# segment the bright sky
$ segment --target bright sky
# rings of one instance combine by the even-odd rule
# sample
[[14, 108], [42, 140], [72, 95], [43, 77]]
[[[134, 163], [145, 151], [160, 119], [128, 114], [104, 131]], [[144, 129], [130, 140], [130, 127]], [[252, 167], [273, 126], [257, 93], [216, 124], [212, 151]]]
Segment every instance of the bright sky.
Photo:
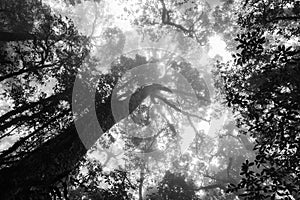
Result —
[[[114, 17], [115, 15], [115, 25], [124, 31], [129, 31], [133, 29], [131, 25], [129, 20], [127, 19], [121, 18], [122, 15], [126, 13], [124, 11], [125, 6], [120, 4], [118, 1], [112, 0], [107, 2], [109, 3], [108, 9], [109, 7], [109, 13], [111, 13]], [[133, 3], [137, 0], [132, 0], [131, 3], [132, 6], [136, 5]]]
[[[222, 38], [222, 37], [218, 35], [214, 35], [209, 38], [209, 45], [210, 49], [208, 52], [208, 56], [209, 58], [213, 58], [217, 55], [221, 56], [225, 62], [230, 60], [231, 59], [231, 55], [226, 49], [226, 44]], [[126, 13], [124, 11], [125, 5], [122, 5], [116, 1], [109, 1], [109, 12], [115, 16], [115, 24], [124, 31], [133, 31], [133, 27], [132, 27], [128, 18], [124, 18], [126, 19], [119, 17]], [[221, 2], [218, 0], [211, 0], [209, 2], [211, 6], [215, 6]], [[133, 0], [129, 2], [132, 8], [133, 7], [137, 4], [138, 0]]]
[[209, 57], [212, 58], [216, 56], [216, 55], [220, 55], [223, 59], [224, 62], [226, 62], [230, 60], [231, 59], [231, 55], [226, 49], [226, 44], [222, 38], [222, 37], [218, 35], [214, 35], [209, 38], [209, 44], [210, 48], [208, 54]]

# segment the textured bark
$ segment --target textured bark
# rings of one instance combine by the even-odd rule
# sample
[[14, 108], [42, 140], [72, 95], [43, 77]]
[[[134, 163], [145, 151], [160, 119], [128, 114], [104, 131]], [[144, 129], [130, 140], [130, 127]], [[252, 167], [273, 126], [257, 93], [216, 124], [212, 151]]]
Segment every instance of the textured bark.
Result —
[[[49, 191], [52, 185], [54, 184], [62, 178], [68, 175], [69, 172], [72, 171], [80, 159], [84, 156], [87, 151], [86, 146], [82, 143], [80, 138], [77, 133], [79, 131], [89, 131], [88, 135], [96, 138], [91, 138], [91, 143], [101, 136], [97, 129], [93, 129], [92, 124], [88, 123], [89, 119], [85, 118], [82, 122], [86, 126], [82, 126], [82, 130], [78, 130], [75, 124], [70, 125], [54, 138], [46, 142], [28, 156], [21, 160], [12, 167], [0, 170], [0, 200], [13, 199], [28, 199], [28, 194], [35, 190], [38, 191]], [[110, 108], [110, 101], [106, 101], [108, 102], [101, 105], [102, 109], [106, 108], [106, 111], [101, 113], [101, 117], [97, 112], [98, 119], [104, 132], [110, 129], [115, 123], [112, 116]], [[148, 86], [138, 92], [143, 95], [132, 94], [137, 98], [132, 99], [134, 106], [130, 106], [129, 114], [136, 109], [139, 104], [150, 94], [160, 89], [156, 86], [155, 90], [148, 90], [152, 86]]]
[[74, 125], [72, 125], [61, 134], [47, 142], [27, 157], [20, 161], [16, 166], [1, 170], [0, 173], [0, 187], [2, 192], [0, 192], [0, 199], [13, 199], [18, 196], [24, 196], [32, 190], [37, 189], [48, 188], [57, 181], [67, 172], [70, 172], [86, 152], [85, 148], [81, 142], [78, 136]]

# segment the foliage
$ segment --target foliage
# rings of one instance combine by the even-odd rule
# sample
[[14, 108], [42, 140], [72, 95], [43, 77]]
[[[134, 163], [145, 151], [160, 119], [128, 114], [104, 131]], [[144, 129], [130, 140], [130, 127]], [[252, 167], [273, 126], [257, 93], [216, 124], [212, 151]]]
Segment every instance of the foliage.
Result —
[[[86, 38], [78, 34], [71, 20], [65, 19], [59, 16], [50, 15], [50, 11], [46, 9], [47, 7], [37, 4], [45, 11], [43, 21], [38, 21], [39, 27], [31, 27], [38, 36], [35, 40], [24, 40], [8, 42], [2, 42], [1, 51], [1, 64], [0, 79], [3, 89], [1, 97], [7, 101], [11, 101], [11, 105], [8, 111], [1, 116], [1, 139], [14, 135], [23, 136], [13, 146], [1, 154], [1, 164], [12, 163], [34, 150], [42, 141], [50, 139], [53, 135], [55, 130], [60, 127], [61, 123], [68, 124], [70, 113], [67, 102], [70, 102], [72, 83], [79, 68], [88, 52]], [[49, 133], [44, 135], [42, 132], [47, 129], [52, 129]], [[22, 10], [30, 9], [29, 5]], [[28, 31], [21, 28], [19, 31]], [[39, 20], [34, 17], [33, 20]], [[30, 13], [30, 10], [25, 11]], [[39, 7], [32, 10], [39, 9]]]
[[157, 193], [149, 195], [146, 199], [149, 200], [160, 200], [160, 199], [164, 200], [168, 199], [169, 200], [174, 200], [178, 199], [183, 200], [194, 200], [199, 199], [195, 193], [196, 193], [195, 186], [193, 182], [191, 181], [186, 181], [186, 179], [183, 175], [179, 174], [171, 173], [170, 171], [166, 171], [166, 172], [161, 182], [160, 181], [157, 187], [158, 190]]
[[[53, 174], [58, 173], [60, 177], [71, 169], [59, 162], [63, 155], [62, 151], [60, 157], [56, 155], [63, 149], [57, 148], [50, 153], [47, 145], [55, 144], [65, 146], [67, 142], [62, 139], [62, 134], [72, 122], [71, 110], [72, 84], [84, 60], [90, 51], [87, 38], [79, 34], [71, 20], [63, 17], [52, 14], [50, 8], [44, 5], [39, 1], [24, 1], [2, 2], [1, 11], [1, 33], [10, 33], [9, 41], [1, 37], [0, 57], [1, 68], [0, 72], [1, 90], [1, 100], [8, 103], [7, 108], [2, 110], [0, 119], [1, 129], [0, 137], [2, 143], [11, 143], [7, 148], [1, 149], [0, 164], [0, 175], [1, 199], [15, 198], [28, 199], [31, 195], [38, 199], [46, 198], [50, 194], [46, 192], [57, 179]], [[50, 182], [46, 184], [41, 184], [41, 178]], [[50, 162], [55, 162], [55, 170], [50, 166]], [[67, 134], [69, 141], [72, 134]], [[54, 142], [55, 137], [60, 143]], [[80, 152], [80, 147], [76, 150]], [[61, 168], [57, 167], [61, 164]]]
[[[93, 80], [97, 81], [97, 91], [95, 97], [97, 116], [102, 128], [108, 131], [115, 123], [111, 111], [111, 92], [120, 77], [127, 71], [133, 68], [156, 60], [147, 61], [145, 57], [137, 55], [133, 59], [122, 56], [114, 63], [110, 72], [95, 77], [91, 73], [94, 64], [92, 60], [83, 61], [88, 52], [85, 48], [85, 37], [79, 36], [72, 22], [61, 17], [49, 16], [47, 36], [34, 39], [6, 42], [2, 53], [5, 54], [5, 48], [10, 48], [15, 51], [6, 54], [15, 56], [14, 61], [6, 61], [7, 57], [2, 57], [4, 66], [2, 83], [6, 86], [7, 93], [5, 98], [12, 100], [13, 107], [1, 116], [3, 125], [1, 126], [3, 133], [3, 140], [11, 135], [18, 136], [15, 127], [19, 126], [19, 138], [12, 146], [2, 152], [0, 176], [2, 181], [0, 186], [7, 192], [1, 194], [4, 199], [11, 197], [23, 199], [30, 198], [48, 199], [50, 194], [55, 197], [69, 196], [66, 187], [68, 174], [77, 167], [77, 162], [85, 152], [76, 132], [71, 115], [71, 95], [76, 73], [87, 74], [87, 78], [82, 92], [90, 92], [95, 86]], [[170, 65], [190, 81], [192, 86], [197, 92], [200, 101], [209, 96], [203, 80], [189, 63], [173, 61]], [[146, 95], [140, 100], [139, 95], [131, 101], [134, 105], [130, 108], [132, 112], [144, 98], [157, 92], [160, 88], [154, 88], [150, 85], [147, 90], [143, 89], [139, 92]], [[102, 189], [90, 195], [99, 194], [117, 198], [121, 196]], [[122, 185], [114, 184], [117, 193], [125, 190]], [[9, 83], [20, 87], [11, 91]], [[45, 87], [48, 91], [42, 91], [39, 97], [40, 87]], [[54, 79], [52, 85], [46, 82], [50, 78]], [[23, 61], [22, 65], [18, 65], [19, 58]], [[21, 84], [28, 82], [26, 88]], [[120, 179], [120, 175], [116, 175], [115, 179]], [[86, 187], [93, 187], [96, 182]], [[176, 111], [183, 112], [178, 107]], [[6, 181], [8, 176], [12, 181]], [[56, 29], [55, 25], [62, 25]], [[187, 108], [192, 109], [191, 104]], [[62, 30], [58, 28], [67, 28]]]
[[[184, 84], [180, 84], [179, 80], [177, 85], [168, 86], [168, 81], [164, 86], [160, 84], [141, 85], [138, 89], [133, 89], [134, 94], [130, 95], [129, 106], [129, 112], [133, 111], [132, 107], [137, 109], [129, 115], [129, 122], [124, 124], [120, 123], [118, 125], [122, 140], [126, 143], [124, 149], [126, 157], [126, 164], [124, 168], [129, 171], [135, 171], [140, 172], [140, 179], [144, 181], [144, 176], [151, 176], [166, 169], [162, 168], [160, 169], [155, 165], [160, 165], [163, 163], [168, 166], [168, 162], [179, 157], [179, 153], [180, 147], [177, 143], [180, 138], [180, 125], [186, 121], [185, 117], [193, 114], [200, 113], [194, 109], [195, 102], [204, 107], [209, 101], [209, 93], [204, 81], [196, 70], [188, 63], [184, 61], [171, 61], [168, 64], [169, 67], [186, 78], [195, 92], [196, 99], [191, 98], [188, 91], [184, 92]], [[116, 82], [128, 71], [148, 63], [152, 64], [161, 62], [161, 60], [152, 58], [148, 60], [144, 57], [136, 54], [133, 58], [122, 56], [112, 64], [111, 73], [106, 75], [106, 77], [110, 76], [114, 83], [111, 87], [118, 91], [118, 87], [123, 88], [123, 85], [116, 86]], [[138, 136], [143, 136], [138, 133], [143, 134], [143, 126], [151, 124], [151, 135], [146, 138], [133, 137], [129, 131], [133, 131]], [[169, 115], [176, 116], [176, 119], [167, 120], [161, 112], [163, 106], [168, 109]], [[178, 101], [186, 101], [179, 107], [178, 103], [174, 102], [174, 98], [170, 98], [162, 92], [172, 93], [177, 96]], [[128, 86], [122, 91], [132, 90], [131, 85], [132, 78], [122, 84]], [[157, 72], [155, 67], [148, 74], [149, 77], [151, 73]], [[147, 97], [151, 104], [145, 104]], [[164, 144], [164, 147], [158, 148], [158, 144]], [[140, 156], [144, 153], [149, 153], [149, 156]], [[154, 106], [161, 108], [159, 110], [151, 108]], [[143, 185], [143, 181], [140, 181], [140, 189]], [[110, 141], [115, 142], [115, 138], [110, 138]], [[175, 75], [173, 81], [177, 80]], [[159, 117], [152, 117], [158, 115], [162, 115]]]
[[[141, 56], [135, 52], [120, 56], [111, 63], [115, 56], [121, 54], [125, 45], [125, 34], [118, 27], [98, 28], [110, 16], [97, 15], [104, 9], [99, 2], [66, 1], [73, 5], [63, 12], [77, 22], [55, 14], [38, 0], [1, 2], [0, 18], [0, 65], [1, 103], [5, 102], [0, 111], [0, 142], [11, 144], [0, 153], [0, 199], [49, 199], [53, 198], [68, 199], [132, 199], [137, 192], [141, 200], [143, 191], [154, 180], [159, 191], [149, 199], [198, 199], [196, 192], [201, 191], [202, 199], [234, 199], [236, 194], [245, 199], [263, 199], [283, 197], [287, 199], [299, 199], [299, 133], [299, 48], [295, 43], [299, 42], [299, 3], [290, 0], [274, 1], [251, 0], [239, 2], [222, 1], [222, 5], [213, 8], [207, 3], [193, 0], [175, 1], [164, 0], [154, 1], [139, 0], [138, 7], [127, 7], [129, 14], [141, 32], [149, 34], [153, 41], [171, 32], [172, 41], [181, 45], [181, 52], [189, 51], [195, 45], [190, 38], [202, 45], [207, 43], [208, 38], [215, 33], [221, 33], [230, 48], [238, 43], [233, 63], [217, 63], [216, 84], [224, 98], [226, 105], [234, 111], [237, 127], [231, 121], [213, 138], [198, 130], [190, 119], [207, 120], [208, 106], [212, 105], [212, 100], [203, 76], [210, 76], [206, 68], [203, 75], [189, 63], [174, 57], [169, 61], [169, 54], [157, 57], [160, 53], [150, 50]], [[170, 84], [147, 84], [126, 89], [132, 93], [128, 97], [129, 116], [121, 116], [122, 122], [113, 117], [112, 108], [113, 91], [126, 73], [146, 64], [156, 64], [161, 62], [184, 77], [194, 91], [195, 99], [189, 97], [183, 84], [174, 86]], [[125, 141], [126, 170], [117, 170], [107, 173], [99, 163], [81, 160], [87, 150], [78, 136], [74, 123], [82, 124], [83, 129], [90, 126], [89, 117], [94, 105], [96, 109], [97, 120], [105, 133], [99, 143], [107, 149], [116, 142], [118, 134]], [[79, 97], [96, 96], [92, 104], [79, 105], [78, 113], [72, 113], [72, 92], [76, 75], [83, 82]], [[183, 131], [182, 125], [189, 125], [195, 133], [195, 138], [185, 154], [180, 155], [178, 142]], [[126, 130], [133, 126], [136, 133], [153, 122], [159, 124], [150, 138], [129, 137]], [[163, 110], [167, 110], [174, 120], [156, 116]], [[99, 65], [109, 67], [106, 73], [98, 73]], [[131, 123], [125, 123], [127, 129], [121, 130], [122, 123], [131, 118]], [[227, 184], [231, 184], [228, 191], [233, 194], [223, 194]], [[239, 35], [231, 42], [232, 33], [237, 31]], [[256, 152], [255, 160], [251, 151], [253, 145]], [[95, 142], [94, 138], [88, 138], [91, 145]], [[152, 153], [147, 156], [138, 156], [142, 153]], [[163, 142], [165, 149], [157, 148]], [[80, 36], [80, 31], [89, 37]], [[124, 85], [133, 83], [128, 80]], [[155, 112], [150, 110], [156, 106]]]
[[[229, 186], [229, 192], [239, 192], [241, 197], [248, 199], [275, 199], [281, 197], [288, 199], [299, 199], [299, 158], [298, 154], [299, 144], [299, 98], [300, 75], [299, 66], [299, 51], [297, 46], [282, 45], [278, 42], [287, 42], [293, 36], [299, 41], [295, 23], [299, 18], [297, 14], [298, 4], [292, 1], [267, 1], [247, 1], [246, 6], [251, 9], [245, 11], [247, 15], [240, 15], [240, 26], [245, 27], [244, 34], [238, 35], [236, 39], [239, 43], [238, 47], [239, 52], [235, 54], [233, 66], [226, 64], [218, 64], [219, 79], [216, 83], [217, 87], [221, 88], [221, 92], [226, 100], [226, 104], [233, 109], [236, 114], [237, 125], [242, 128], [241, 133], [247, 134], [256, 139], [255, 149], [256, 155], [254, 162], [246, 161], [242, 166], [241, 173], [243, 177], [239, 184]], [[272, 40], [272, 34], [277, 36], [277, 44], [266, 42]], [[260, 171], [254, 171], [256, 167]], [[284, 25], [289, 23], [288, 27]]]
[[138, 30], [144, 34], [148, 34], [152, 40], [158, 40], [173, 30], [174, 30], [183, 34], [186, 40], [187, 37], [193, 38], [199, 45], [204, 45], [208, 42], [208, 38], [216, 33], [224, 35], [224, 37], [229, 43], [232, 38], [230, 35], [235, 31], [234, 26], [234, 12], [236, 8], [233, 5], [233, 1], [230, 0], [222, 2], [222, 4], [215, 7], [209, 4], [210, 2], [199, 0], [189, 0], [177, 1], [161, 0], [157, 1], [145, 0], [141, 0], [132, 8], [125, 8], [131, 18], [132, 16], [132, 23], [137, 26]]
[[132, 195], [128, 191], [131, 189], [135, 189], [135, 186], [131, 184], [127, 176], [128, 176], [126, 172], [116, 170], [109, 172], [104, 172], [101, 166], [98, 162], [88, 160], [84, 158], [78, 170], [76, 170], [70, 178], [69, 187], [69, 198], [73, 200], [80, 199], [84, 198], [94, 200], [115, 200], [128, 200], [132, 199]]

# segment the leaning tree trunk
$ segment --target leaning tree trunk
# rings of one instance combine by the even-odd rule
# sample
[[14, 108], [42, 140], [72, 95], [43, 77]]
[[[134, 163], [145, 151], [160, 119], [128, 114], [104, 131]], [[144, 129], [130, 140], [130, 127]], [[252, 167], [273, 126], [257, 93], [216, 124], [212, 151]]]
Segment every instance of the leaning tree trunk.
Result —
[[14, 167], [6, 168], [0, 171], [0, 199], [13, 199], [23, 197], [27, 199], [27, 195], [36, 190], [48, 189], [49, 187], [60, 179], [67, 175], [66, 173], [71, 171], [86, 152], [84, 145], [81, 142], [78, 136], [74, 125], [72, 125], [61, 134], [47, 142], [32, 153], [27, 157], [23, 159], [16, 165]]
[[[50, 191], [52, 185], [61, 179], [65, 177], [75, 168], [77, 164], [86, 153], [87, 152], [86, 145], [83, 145], [80, 138], [77, 133], [78, 129], [76, 129], [75, 124], [72, 124], [54, 138], [44, 143], [28, 156], [19, 161], [12, 167], [0, 169], [0, 200], [19, 199], [29, 199], [30, 194], [35, 191]], [[149, 95], [156, 92], [162, 88], [148, 86], [133, 95], [134, 99], [130, 99], [131, 103], [129, 113], [136, 109], [139, 104]], [[97, 116], [100, 122], [105, 119], [104, 125], [102, 127], [103, 132], [107, 131], [116, 123], [112, 116], [111, 110], [108, 110], [109, 113], [101, 113], [102, 117]], [[97, 133], [95, 129], [95, 133], [88, 133], [98, 138], [91, 138], [91, 143], [101, 136], [101, 133]], [[101, 105], [104, 108], [110, 107], [110, 101]], [[91, 124], [86, 124], [87, 130], [92, 131]], [[85, 119], [84, 122], [89, 121]]]
[[[83, 126], [75, 126], [74, 122], [63, 130], [55, 137], [46, 142], [17, 163], [14, 166], [0, 170], [0, 200], [13, 199], [28, 199], [32, 196], [36, 196], [36, 193], [44, 192], [46, 197], [50, 191], [52, 186], [60, 180], [68, 175], [77, 165], [77, 164], [87, 152], [87, 144], [83, 144], [81, 139], [78, 134], [79, 130], [81, 133], [88, 130], [88, 135], [94, 138], [88, 138], [88, 146], [92, 146], [95, 141], [99, 138], [103, 132], [98, 132], [98, 130], [93, 128], [93, 123], [88, 123], [91, 115], [87, 113], [84, 118], [78, 120], [77, 124], [79, 123]], [[105, 121], [105, 125], [103, 131], [109, 130], [115, 123], [111, 113], [108, 111], [101, 116], [99, 116], [101, 120]], [[110, 102], [108, 101], [101, 105], [101, 107], [110, 107]]]

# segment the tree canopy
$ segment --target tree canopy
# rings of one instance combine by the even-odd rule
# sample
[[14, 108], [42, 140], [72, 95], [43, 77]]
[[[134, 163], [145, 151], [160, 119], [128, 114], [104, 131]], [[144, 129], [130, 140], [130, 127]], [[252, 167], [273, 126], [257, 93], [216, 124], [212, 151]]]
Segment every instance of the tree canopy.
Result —
[[234, 55], [234, 65], [218, 64], [221, 93], [225, 96], [227, 105], [232, 108], [237, 115], [236, 119], [239, 127], [243, 127], [242, 133], [249, 135], [256, 140], [254, 149], [257, 157], [252, 161], [246, 161], [241, 167], [243, 178], [238, 185], [231, 185], [229, 191], [244, 191], [240, 194], [247, 199], [276, 199], [280, 197], [287, 199], [299, 199], [299, 191], [298, 143], [299, 135], [298, 131], [299, 115], [299, 51], [298, 46], [287, 44], [294, 39], [299, 42], [295, 24], [299, 21], [298, 3], [290, 1], [279, 2], [275, 1], [249, 1], [243, 5], [247, 10], [246, 15], [239, 15], [239, 23], [244, 32], [235, 39], [238, 43], [239, 52]]
[[0, 199], [62, 199], [66, 200], [93, 199], [144, 199], [155, 200], [178, 199], [300, 199], [299, 144], [299, 101], [300, 97], [299, 38], [300, 3], [296, 1], [254, 0], [222, 0], [218, 1], [184, 0], [177, 1], [163, 0], [74, 1], [45, 0], [5, 1], [0, 2]]

